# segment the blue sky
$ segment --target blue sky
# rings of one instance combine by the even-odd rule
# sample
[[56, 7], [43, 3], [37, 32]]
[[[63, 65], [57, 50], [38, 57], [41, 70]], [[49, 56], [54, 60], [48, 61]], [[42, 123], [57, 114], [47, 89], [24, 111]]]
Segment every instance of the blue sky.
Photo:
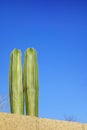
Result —
[[[9, 99], [9, 83], [8, 76], [10, 61], [10, 55], [11, 51], [15, 48], [21, 50], [22, 54], [22, 67], [24, 60], [24, 53], [27, 48], [34, 47], [37, 51], [38, 56], [39, 76], [39, 117], [60, 120], [64, 120], [64, 116], [69, 116], [73, 115], [77, 120], [77, 121], [87, 123], [87, 2], [83, 0], [70, 0], [72, 1], [67, 0], [65, 1], [61, 0], [61, 2], [56, 0], [50, 1], [35, 1], [24, 1], [18, 2], [6, 1], [0, 2], [0, 57], [1, 61], [0, 66], [0, 70], [1, 74], [0, 79], [0, 95], [5, 96]], [[9, 102], [7, 100], [4, 104], [4, 108], [0, 110], [2, 112], [10, 112]], [[5, 107], [6, 102], [7, 102], [7, 106]]]

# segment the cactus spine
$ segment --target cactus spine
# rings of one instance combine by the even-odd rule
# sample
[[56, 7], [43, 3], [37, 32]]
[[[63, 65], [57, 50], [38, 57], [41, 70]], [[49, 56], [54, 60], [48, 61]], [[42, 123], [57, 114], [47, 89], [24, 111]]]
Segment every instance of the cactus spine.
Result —
[[39, 87], [38, 80], [38, 70], [37, 57], [36, 50], [33, 48], [28, 48], [25, 52], [24, 67], [24, 78], [23, 76], [24, 80], [24, 93], [26, 104], [26, 115], [37, 116], [38, 116], [38, 91]]
[[22, 69], [21, 56], [21, 52], [20, 50], [14, 49], [11, 54], [10, 57], [10, 64], [9, 79], [9, 90], [10, 104], [11, 113], [22, 114], [24, 114], [24, 102], [23, 91], [22, 76]]

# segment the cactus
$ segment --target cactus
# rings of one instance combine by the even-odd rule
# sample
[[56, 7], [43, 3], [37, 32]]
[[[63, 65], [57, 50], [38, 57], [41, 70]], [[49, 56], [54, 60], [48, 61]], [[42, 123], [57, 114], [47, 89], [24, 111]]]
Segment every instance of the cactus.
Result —
[[39, 88], [38, 79], [38, 70], [37, 57], [36, 50], [33, 48], [28, 48], [25, 52], [24, 67], [24, 76], [23, 74], [24, 78], [23, 76], [24, 80], [23, 78], [24, 82], [24, 95], [26, 103], [26, 115], [35, 116], [39, 117], [38, 116], [38, 97], [39, 91], [38, 93]]
[[10, 105], [11, 113], [20, 114], [24, 114], [24, 101], [23, 90], [22, 71], [21, 55], [21, 51], [16, 49], [14, 49], [11, 54], [10, 57], [10, 64], [9, 79], [9, 91]]

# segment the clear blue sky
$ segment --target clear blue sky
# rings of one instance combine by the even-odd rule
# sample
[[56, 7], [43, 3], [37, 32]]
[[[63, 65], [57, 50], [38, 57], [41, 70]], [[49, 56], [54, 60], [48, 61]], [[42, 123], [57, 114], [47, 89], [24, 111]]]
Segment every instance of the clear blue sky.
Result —
[[[11, 51], [15, 48], [21, 50], [22, 54], [22, 65], [24, 61], [24, 53], [27, 48], [34, 47], [37, 51], [38, 55], [39, 77], [39, 117], [46, 118], [61, 120], [64, 120], [64, 115], [69, 116], [73, 115], [78, 121], [87, 123], [87, 2], [83, 0], [78, 0], [80, 1], [75, 0], [65, 1], [61, 0], [61, 2], [57, 0], [49, 1], [43, 0], [37, 1], [29, 0], [31, 1], [19, 2], [20, 1], [15, 2], [10, 1], [6, 2], [6, 1], [0, 2], [0, 60], [1, 58], [0, 67], [0, 95], [5, 96], [9, 99], [9, 83], [8, 76], [10, 60], [10, 55]], [[0, 109], [0, 111], [6, 112], [10, 112], [9, 101], [7, 104], [7, 108]]]

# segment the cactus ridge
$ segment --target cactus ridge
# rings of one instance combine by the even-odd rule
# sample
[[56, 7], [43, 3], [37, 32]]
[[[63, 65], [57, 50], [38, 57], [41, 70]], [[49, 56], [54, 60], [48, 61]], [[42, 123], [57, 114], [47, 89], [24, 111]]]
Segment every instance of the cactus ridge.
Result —
[[14, 113], [20, 114], [24, 114], [24, 102], [23, 91], [22, 76], [22, 70], [21, 55], [21, 51], [16, 49], [14, 49], [11, 53], [10, 60], [10, 64], [9, 79], [9, 89], [10, 103], [11, 112]]
[[38, 116], [38, 86], [39, 88], [38, 81], [38, 74], [37, 61], [37, 57], [36, 50], [33, 48], [29, 48], [25, 51], [25, 55], [24, 68], [24, 87], [25, 93], [26, 97], [25, 95], [26, 101], [26, 115]]

